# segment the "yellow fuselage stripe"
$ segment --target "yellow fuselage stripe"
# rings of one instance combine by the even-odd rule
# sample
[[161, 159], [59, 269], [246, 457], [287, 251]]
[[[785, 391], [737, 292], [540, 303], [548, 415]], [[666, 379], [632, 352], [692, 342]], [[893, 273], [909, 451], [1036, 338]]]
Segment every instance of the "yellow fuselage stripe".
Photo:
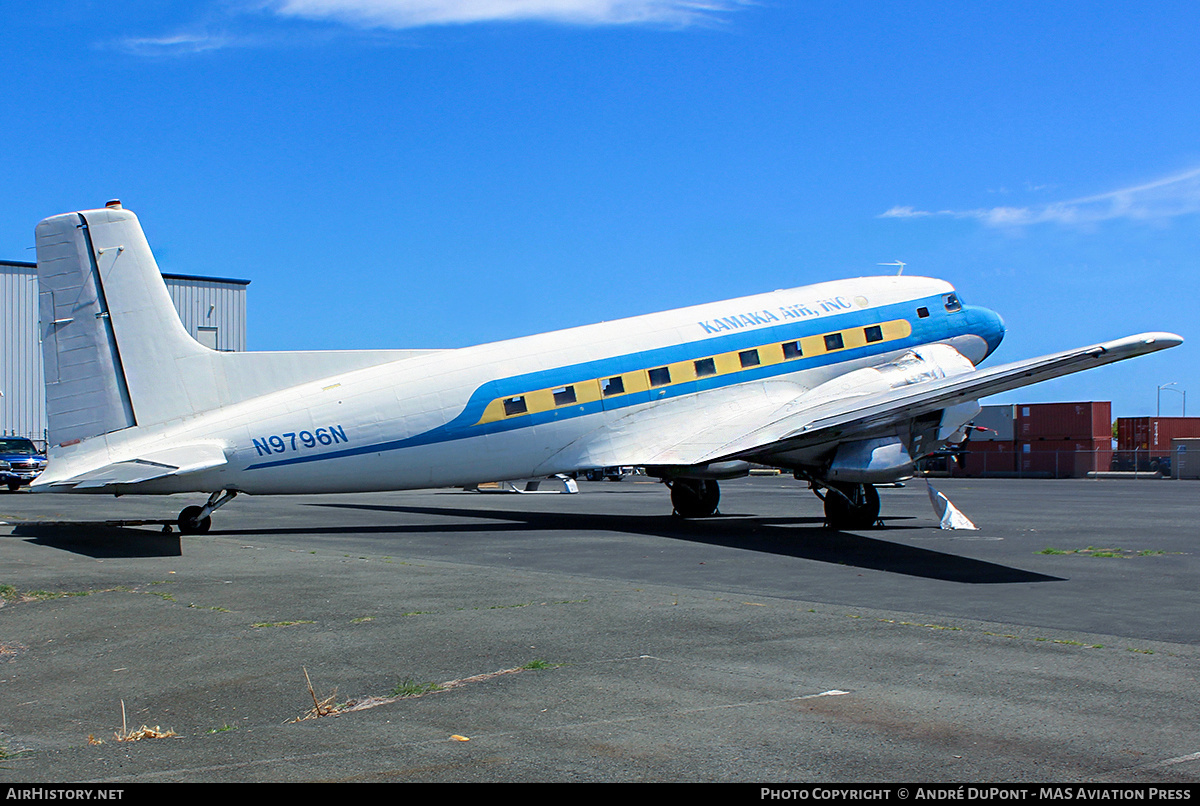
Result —
[[[724, 376], [783, 363], [799, 363], [834, 352], [843, 352], [866, 346], [904, 339], [912, 334], [912, 326], [907, 320], [898, 319], [873, 325], [862, 326], [803, 337], [799, 341], [801, 354], [793, 358], [785, 358], [784, 345], [794, 344], [796, 340], [765, 344], [655, 367], [638, 369], [619, 374], [497, 398], [487, 405], [477, 425], [594, 402], [603, 399], [614, 399], [653, 388], [662, 389], [709, 378]], [[670, 379], [668, 383], [652, 386], [649, 372], [660, 367], [668, 368]], [[602, 395], [602, 382], [620, 377], [624, 391]], [[575, 399], [562, 405], [556, 404], [554, 391], [573, 387]], [[715, 372], [707, 375], [697, 375], [695, 366], [709, 358], [713, 359]], [[739, 354], [758, 350], [759, 364], [743, 367]], [[523, 399], [523, 410], [506, 414], [505, 402]], [[837, 349], [826, 349], [826, 338], [841, 335], [843, 346]], [[873, 327], [880, 327], [882, 339], [872, 342], [867, 342], [866, 331]]]

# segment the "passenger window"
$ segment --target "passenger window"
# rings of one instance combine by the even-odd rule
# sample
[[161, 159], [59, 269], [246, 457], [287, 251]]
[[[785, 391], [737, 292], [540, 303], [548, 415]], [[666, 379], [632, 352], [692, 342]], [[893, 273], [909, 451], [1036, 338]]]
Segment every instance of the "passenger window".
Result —
[[553, 398], [556, 406], [561, 406], [573, 404], [577, 400], [575, 391], [573, 386], [568, 386], [553, 390]]
[[841, 332], [825, 335], [824, 342], [826, 351], [831, 351], [841, 349], [845, 346]]
[[614, 376], [602, 381], [602, 395], [608, 396], [625, 393], [622, 376]]
[[651, 386], [655, 387], [667, 385], [671, 383], [670, 372], [668, 367], [659, 367], [648, 371]]
[[694, 362], [695, 373], [697, 377], [708, 377], [716, 374], [715, 362], [713, 358], [705, 358]]
[[961, 310], [961, 303], [955, 294], [951, 293], [943, 296], [944, 300], [945, 308], [948, 312], [953, 312]]
[[784, 343], [782, 346], [785, 360], [788, 360], [802, 357], [803, 353], [799, 341]]
[[522, 414], [527, 412], [527, 406], [523, 395], [511, 398], [505, 399], [503, 403], [505, 414], [507, 416]]
[[917, 314], [919, 318], [928, 318], [930, 314], [926, 307], [919, 307], [917, 310]]
[[740, 352], [739, 356], [741, 367], [746, 368], [760, 365], [760, 357], [757, 349], [752, 349], [746, 351]]
[[872, 326], [864, 329], [864, 334], [867, 342], [870, 343], [878, 342], [883, 340], [883, 336], [881, 326]]

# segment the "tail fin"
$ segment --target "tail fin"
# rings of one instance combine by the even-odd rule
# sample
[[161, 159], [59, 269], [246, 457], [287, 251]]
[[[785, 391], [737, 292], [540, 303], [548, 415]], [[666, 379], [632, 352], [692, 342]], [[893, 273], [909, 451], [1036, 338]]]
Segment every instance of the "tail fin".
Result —
[[182, 326], [135, 214], [119, 207], [63, 214], [41, 221], [36, 230], [41, 328], [46, 379], [48, 427], [53, 444], [65, 444], [139, 425], [150, 425], [190, 415], [216, 405], [208, 350], [193, 340]]
[[48, 430], [52, 446], [72, 444], [97, 436], [176, 421], [296, 385], [435, 352], [428, 350], [390, 350], [236, 353], [217, 353], [196, 342], [182, 325], [136, 215], [117, 204], [113, 207], [69, 213], [45, 219], [36, 228], [41, 329], [46, 382]]

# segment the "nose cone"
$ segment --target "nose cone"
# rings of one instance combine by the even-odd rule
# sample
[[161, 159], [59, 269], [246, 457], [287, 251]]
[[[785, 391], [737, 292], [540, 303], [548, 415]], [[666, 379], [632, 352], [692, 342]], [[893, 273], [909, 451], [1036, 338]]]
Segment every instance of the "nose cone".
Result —
[[980, 307], [973, 307], [971, 311], [973, 331], [987, 343], [987, 349], [984, 358], [993, 353], [999, 346], [1005, 334], [1005, 326], [1002, 317], [992, 310]]

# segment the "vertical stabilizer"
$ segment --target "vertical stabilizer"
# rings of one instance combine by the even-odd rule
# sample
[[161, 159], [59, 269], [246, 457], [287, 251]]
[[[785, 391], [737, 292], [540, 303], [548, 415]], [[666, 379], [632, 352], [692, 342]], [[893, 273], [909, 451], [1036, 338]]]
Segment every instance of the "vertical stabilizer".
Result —
[[136, 216], [120, 206], [60, 215], [43, 220], [36, 228], [41, 329], [46, 377], [48, 426], [52, 443], [61, 445], [139, 425], [146, 426], [192, 415], [218, 404], [213, 383], [212, 353], [188, 336], [174, 308]]

